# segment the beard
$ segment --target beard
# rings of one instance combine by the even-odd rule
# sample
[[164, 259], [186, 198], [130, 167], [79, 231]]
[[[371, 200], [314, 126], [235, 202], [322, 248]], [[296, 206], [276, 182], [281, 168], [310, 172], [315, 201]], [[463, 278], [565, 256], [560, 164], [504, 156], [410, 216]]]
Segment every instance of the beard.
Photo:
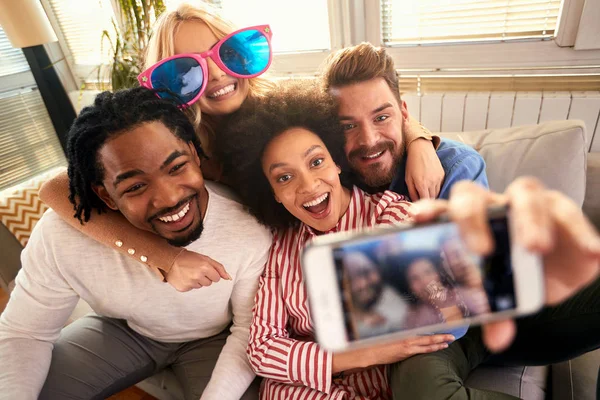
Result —
[[170, 245], [178, 247], [183, 247], [198, 239], [201, 235], [203, 231], [203, 217], [198, 200], [195, 202], [199, 217], [199, 224], [184, 236], [172, 238], [168, 238], [161, 235], [159, 231], [154, 224], [154, 219], [160, 215], [167, 215], [178, 209], [183, 205], [189, 202], [194, 198], [198, 198], [197, 194], [194, 195], [182, 200], [176, 205], [166, 210], [162, 210], [148, 219], [148, 221], [155, 233], [165, 239]]
[[[378, 188], [379, 187], [387, 186], [391, 183], [402, 160], [404, 155], [404, 149], [401, 145], [399, 150], [395, 152], [395, 144], [391, 141], [383, 141], [371, 147], [362, 146], [349, 153], [348, 158], [351, 167], [360, 177], [363, 182], [370, 187]], [[388, 151], [392, 156], [392, 166], [388, 169], [380, 162], [376, 162], [366, 166], [362, 165], [361, 159], [370, 154], [380, 153], [378, 152]]]
[[189, 233], [185, 237], [171, 239], [167, 239], [167, 241], [170, 245], [178, 247], [183, 247], [198, 239], [201, 235], [203, 231], [203, 224], [201, 220], [195, 228]]
[[363, 311], [368, 311], [374, 306], [375, 306], [381, 297], [383, 290], [384, 286], [383, 281], [379, 281], [376, 283], [371, 283], [370, 288], [371, 296], [361, 299], [355, 299], [356, 307]]

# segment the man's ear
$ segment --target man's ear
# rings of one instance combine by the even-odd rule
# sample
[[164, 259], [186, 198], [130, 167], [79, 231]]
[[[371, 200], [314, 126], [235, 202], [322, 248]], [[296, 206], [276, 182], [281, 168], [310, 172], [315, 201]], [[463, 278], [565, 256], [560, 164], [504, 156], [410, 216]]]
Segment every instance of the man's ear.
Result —
[[336, 163], [336, 168], [338, 172], [338, 175], [341, 174], [342, 171], [340, 166], [337, 164]]
[[92, 185], [92, 189], [96, 194], [107, 206], [109, 208], [116, 211], [118, 210], [118, 208], [116, 204], [110, 196], [104, 185]]
[[188, 142], [187, 144], [190, 149], [192, 156], [194, 160], [197, 164], [199, 167], [201, 164], [201, 159], [197, 152], [193, 142]]
[[410, 115], [408, 110], [406, 102], [402, 100], [400, 105], [402, 116], [403, 114], [404, 119], [409, 119]]

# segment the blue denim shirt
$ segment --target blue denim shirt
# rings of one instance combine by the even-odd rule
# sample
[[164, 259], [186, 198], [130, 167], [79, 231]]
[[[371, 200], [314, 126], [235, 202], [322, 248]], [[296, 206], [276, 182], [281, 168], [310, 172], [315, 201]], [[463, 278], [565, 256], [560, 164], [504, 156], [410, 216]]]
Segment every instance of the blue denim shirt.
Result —
[[[467, 145], [447, 139], [442, 139], [437, 151], [438, 156], [445, 172], [445, 178], [438, 197], [442, 199], [448, 199], [450, 194], [451, 187], [457, 182], [461, 180], [471, 180], [487, 188], [489, 187], [485, 170], [485, 161], [474, 149]], [[400, 165], [394, 178], [389, 188], [390, 190], [409, 197], [409, 192], [405, 180], [406, 157]]]
[[[450, 194], [451, 187], [457, 182], [463, 180], [471, 180], [487, 188], [489, 187], [485, 170], [485, 162], [481, 156], [475, 150], [469, 146], [452, 140], [443, 139], [437, 149], [437, 154], [440, 160], [445, 173], [445, 178], [438, 197], [442, 199], [448, 199]], [[405, 180], [406, 157], [399, 167], [397, 172], [389, 188], [390, 190], [409, 197], [409, 192]], [[435, 333], [448, 333], [453, 335], [457, 340], [467, 332], [469, 325], [465, 325], [449, 330]]]

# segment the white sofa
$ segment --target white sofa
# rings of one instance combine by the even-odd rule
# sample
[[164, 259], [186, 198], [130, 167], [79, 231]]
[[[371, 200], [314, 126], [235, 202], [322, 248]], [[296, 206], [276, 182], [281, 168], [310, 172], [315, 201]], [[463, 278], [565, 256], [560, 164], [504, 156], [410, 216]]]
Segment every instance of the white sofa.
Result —
[[[538, 177], [549, 187], [564, 192], [600, 223], [600, 154], [591, 154], [589, 164], [585, 141], [585, 127], [582, 121], [556, 121], [539, 125], [473, 132], [445, 133], [441, 136], [464, 142], [472, 146], [480, 152], [486, 161], [488, 178], [492, 190], [501, 191], [518, 176], [531, 175]], [[468, 385], [505, 392], [529, 400], [543, 399], [550, 391], [554, 400], [591, 400], [595, 398], [597, 373], [600, 362], [600, 351], [595, 351], [571, 361], [546, 367], [500, 368], [483, 366], [475, 370], [467, 380]], [[22, 248], [4, 226], [0, 223], [0, 252], [3, 256], [0, 265], [0, 279], [6, 284], [14, 278], [20, 266], [18, 256]], [[182, 391], [174, 375], [168, 369], [138, 384], [139, 387], [161, 400], [176, 400], [183, 399]], [[80, 303], [71, 318], [78, 318], [91, 310], [86, 304]], [[591, 182], [593, 188], [586, 191], [586, 181]], [[552, 377], [552, 386], [546, 384], [548, 375]]]

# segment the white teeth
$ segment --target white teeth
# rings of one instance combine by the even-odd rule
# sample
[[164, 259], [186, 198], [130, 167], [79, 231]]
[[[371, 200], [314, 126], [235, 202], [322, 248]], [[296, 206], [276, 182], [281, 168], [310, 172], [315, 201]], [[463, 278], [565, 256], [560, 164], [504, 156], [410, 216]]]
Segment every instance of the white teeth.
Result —
[[182, 218], [186, 215], [190, 208], [190, 203], [187, 203], [182, 210], [178, 213], [171, 215], [159, 218], [160, 221], [165, 222], [172, 222], [177, 221]]
[[304, 203], [303, 206], [307, 208], [310, 207], [315, 206], [321, 203], [327, 199], [329, 195], [329, 193], [326, 193], [320, 196], [316, 199], [310, 202]]
[[233, 91], [235, 89], [235, 85], [233, 84], [231, 84], [213, 93], [208, 96], [210, 98], [216, 98], [229, 93]]
[[379, 157], [383, 152], [383, 151], [376, 153], [372, 155], [365, 156], [365, 158], [371, 159]]

